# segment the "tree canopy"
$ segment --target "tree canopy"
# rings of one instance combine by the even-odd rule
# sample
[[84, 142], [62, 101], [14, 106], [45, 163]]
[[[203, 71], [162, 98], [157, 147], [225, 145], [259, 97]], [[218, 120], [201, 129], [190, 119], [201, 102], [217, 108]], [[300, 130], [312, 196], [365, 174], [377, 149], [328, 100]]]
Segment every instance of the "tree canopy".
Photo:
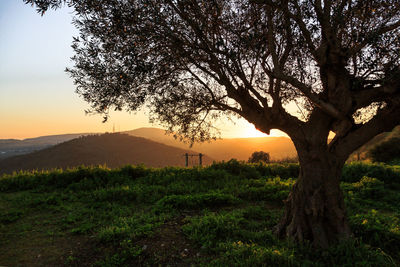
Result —
[[251, 163], [257, 163], [261, 162], [268, 163], [270, 162], [270, 157], [269, 153], [262, 151], [255, 151], [257, 152], [253, 152], [251, 156], [249, 157], [248, 162]]

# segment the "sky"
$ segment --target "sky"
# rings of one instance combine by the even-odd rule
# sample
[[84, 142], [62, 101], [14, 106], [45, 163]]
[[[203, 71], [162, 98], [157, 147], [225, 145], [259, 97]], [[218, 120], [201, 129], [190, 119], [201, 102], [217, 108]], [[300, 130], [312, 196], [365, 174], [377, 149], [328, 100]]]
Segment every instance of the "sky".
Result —
[[[140, 111], [135, 114], [124, 111], [112, 112], [108, 122], [102, 123], [102, 115], [88, 115], [84, 112], [90, 106], [75, 93], [75, 87], [72, 80], [66, 72], [65, 68], [73, 65], [69, 58], [74, 54], [71, 47], [72, 37], [78, 35], [78, 32], [71, 23], [72, 19], [72, 9], [65, 7], [56, 11], [49, 11], [42, 17], [29, 5], [25, 5], [22, 0], [0, 0], [0, 139], [21, 139], [47, 135], [73, 133], [95, 133], [118, 131], [130, 130], [142, 127], [160, 127], [156, 124], [150, 124], [145, 110]], [[268, 136], [255, 129], [253, 125], [244, 120], [238, 120], [234, 123], [223, 120], [216, 125], [221, 131], [222, 138], [245, 137], [255, 137]], [[278, 136], [284, 133], [273, 130], [270, 136]]]

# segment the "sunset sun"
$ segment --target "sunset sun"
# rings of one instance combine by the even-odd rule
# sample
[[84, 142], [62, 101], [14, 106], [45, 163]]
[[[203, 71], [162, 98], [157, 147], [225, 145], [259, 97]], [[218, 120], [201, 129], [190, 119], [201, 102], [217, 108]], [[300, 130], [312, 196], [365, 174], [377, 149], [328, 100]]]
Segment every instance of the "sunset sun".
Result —
[[250, 124], [252, 125], [250, 125], [244, 129], [243, 130], [243, 136], [247, 138], [256, 137], [265, 137], [270, 136], [256, 129], [254, 125]]
[[268, 137], [272, 137], [287, 136], [286, 134], [278, 130], [273, 129], [273, 131], [272, 129], [269, 135], [268, 135], [258, 130], [254, 125], [249, 123], [245, 123], [242, 127], [241, 129], [240, 136], [246, 138]]

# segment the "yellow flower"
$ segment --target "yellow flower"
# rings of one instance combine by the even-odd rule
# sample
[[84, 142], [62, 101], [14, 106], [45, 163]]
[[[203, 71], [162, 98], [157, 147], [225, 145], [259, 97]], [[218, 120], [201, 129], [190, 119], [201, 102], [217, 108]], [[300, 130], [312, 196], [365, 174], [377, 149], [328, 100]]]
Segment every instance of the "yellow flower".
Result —
[[278, 255], [281, 255], [281, 252], [280, 251], [275, 249], [273, 252], [274, 253]]
[[234, 242], [233, 245], [236, 246], [242, 246], [243, 245], [242, 241], [236, 241], [238, 242]]
[[363, 225], [368, 223], [368, 220], [366, 219], [364, 219], [362, 223]]

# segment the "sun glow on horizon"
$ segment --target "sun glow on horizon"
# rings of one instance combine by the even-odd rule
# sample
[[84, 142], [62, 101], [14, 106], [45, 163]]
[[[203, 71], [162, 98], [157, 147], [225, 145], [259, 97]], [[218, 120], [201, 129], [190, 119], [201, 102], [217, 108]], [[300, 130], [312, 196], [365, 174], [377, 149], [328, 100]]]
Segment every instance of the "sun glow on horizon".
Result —
[[286, 134], [278, 130], [271, 130], [270, 134], [268, 135], [262, 132], [255, 128], [256, 127], [252, 124], [249, 124], [249, 126], [243, 128], [241, 136], [242, 136], [245, 138], [267, 137], [272, 137], [287, 136]]

